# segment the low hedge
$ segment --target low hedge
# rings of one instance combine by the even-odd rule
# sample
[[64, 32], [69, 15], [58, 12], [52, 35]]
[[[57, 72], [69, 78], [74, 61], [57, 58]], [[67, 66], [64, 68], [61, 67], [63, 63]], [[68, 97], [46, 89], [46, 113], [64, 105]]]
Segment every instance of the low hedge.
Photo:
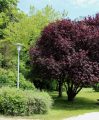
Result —
[[92, 86], [95, 91], [98, 92], [99, 92], [99, 83], [96, 83], [96, 84]]
[[28, 90], [19, 90], [15, 88], [4, 87], [0, 89], [0, 113], [6, 115], [28, 115], [39, 114], [43, 114], [48, 112], [52, 105], [52, 98], [47, 94], [49, 93], [36, 91]]

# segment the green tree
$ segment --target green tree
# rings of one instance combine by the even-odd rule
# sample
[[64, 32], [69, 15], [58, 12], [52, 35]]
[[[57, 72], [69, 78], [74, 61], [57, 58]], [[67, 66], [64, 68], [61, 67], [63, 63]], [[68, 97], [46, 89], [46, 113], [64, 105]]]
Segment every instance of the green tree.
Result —
[[17, 7], [18, 0], [0, 0], [0, 56], [2, 56], [2, 59], [0, 61], [0, 67], [6, 68], [4, 67], [8, 68], [12, 66], [11, 64], [12, 60], [11, 62], [12, 57], [11, 59], [12, 53], [13, 47], [11, 46], [11, 42], [10, 42], [6, 39], [4, 39], [5, 34], [4, 32], [6, 28], [7, 28], [9, 24], [14, 24], [16, 21], [17, 23], [20, 22], [21, 19], [26, 16], [23, 12], [20, 11]]
[[4, 35], [3, 30], [8, 26], [9, 22], [15, 22], [19, 21], [19, 20], [21, 16], [22, 12], [19, 11], [17, 7], [18, 0], [0, 0], [0, 39], [4, 39], [3, 38]]
[[48, 6], [45, 7], [45, 8], [41, 10], [37, 10], [33, 7], [31, 7], [31, 14], [28, 16], [24, 16], [24, 19], [21, 19], [20, 22], [11, 23], [13, 22], [11, 22], [7, 27], [4, 32], [5, 36], [4, 36], [6, 40], [11, 42], [12, 44], [15, 43], [20, 43], [24, 44], [23, 54], [24, 58], [23, 56], [24, 62], [26, 58], [26, 62], [28, 58], [28, 52], [27, 52], [29, 47], [31, 46], [29, 45], [35, 45], [36, 42], [39, 37], [40, 37], [41, 33], [41, 32], [45, 26], [49, 23], [58, 19], [61, 19], [62, 17], [61, 13], [55, 11], [52, 7]]
[[[22, 69], [20, 69], [22, 73], [26, 76], [28, 76], [28, 74], [30, 67], [28, 66], [29, 64], [29, 56], [28, 49], [29, 49], [31, 45], [35, 45], [35, 44], [37, 40], [40, 36], [41, 35], [41, 31], [43, 30], [45, 26], [49, 24], [49, 23], [58, 19], [61, 19], [63, 16], [64, 15], [60, 13], [55, 11], [51, 6], [47, 6], [43, 9], [41, 10], [37, 10], [33, 7], [31, 5], [30, 14], [27, 16], [22, 17], [25, 19], [22, 19], [18, 22], [10, 22], [6, 29], [4, 31], [4, 36], [5, 40], [10, 42], [10, 44], [21, 43], [24, 45], [24, 46], [21, 52], [22, 54], [21, 59], [21, 63], [20, 68]], [[17, 50], [13, 49], [13, 53], [15, 53], [16, 56], [16, 51]], [[10, 57], [10, 59], [15, 58], [15, 57]], [[11, 55], [13, 56], [13, 54]], [[13, 64], [12, 66], [14, 66]]]
[[47, 6], [43, 9], [41, 10], [37, 10], [33, 7], [31, 5], [30, 10], [30, 15], [21, 20], [20, 22], [16, 23], [12, 24], [14, 23], [10, 23], [6, 30], [5, 31], [5, 38], [6, 40], [10, 40], [12, 43], [16, 43], [19, 42], [25, 45], [25, 47], [29, 47], [27, 46], [35, 44], [36, 41], [39, 37], [41, 33], [41, 32], [46, 25], [49, 25], [47, 24], [58, 19], [61, 19], [63, 16], [64, 15], [60, 13], [55, 11], [51, 6]]

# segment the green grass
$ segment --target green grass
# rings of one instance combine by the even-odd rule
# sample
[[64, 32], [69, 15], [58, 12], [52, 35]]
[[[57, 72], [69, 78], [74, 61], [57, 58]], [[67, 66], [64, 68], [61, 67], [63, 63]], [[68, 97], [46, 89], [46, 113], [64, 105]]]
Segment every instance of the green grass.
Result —
[[99, 98], [99, 92], [95, 92], [90, 88], [85, 88], [87, 89], [83, 89], [76, 97], [74, 102], [69, 102], [65, 99], [68, 99], [66, 98], [66, 94], [64, 93], [62, 98], [58, 98], [57, 95], [57, 93], [56, 92], [50, 93], [52, 96], [54, 100], [53, 108], [50, 110], [48, 114], [44, 115], [36, 115], [28, 117], [24, 117], [26, 118], [29, 118], [33, 120], [33, 119], [48, 120], [61, 120], [68, 117], [74, 116], [80, 114], [91, 112], [99, 112], [99, 105], [95, 104], [97, 103], [97, 99]]

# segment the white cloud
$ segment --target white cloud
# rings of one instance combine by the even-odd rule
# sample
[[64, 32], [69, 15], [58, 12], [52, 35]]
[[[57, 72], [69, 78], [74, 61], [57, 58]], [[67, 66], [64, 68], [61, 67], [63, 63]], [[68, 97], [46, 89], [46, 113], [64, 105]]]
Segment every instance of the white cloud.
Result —
[[93, 5], [99, 4], [99, 0], [71, 0], [73, 3], [74, 4], [77, 6], [85, 6], [92, 5], [95, 4]]

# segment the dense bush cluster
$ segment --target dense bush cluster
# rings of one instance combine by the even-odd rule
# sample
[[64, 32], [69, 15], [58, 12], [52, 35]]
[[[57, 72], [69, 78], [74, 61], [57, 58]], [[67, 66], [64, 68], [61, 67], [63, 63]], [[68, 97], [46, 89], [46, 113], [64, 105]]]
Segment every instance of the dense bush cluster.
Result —
[[[5, 86], [16, 87], [17, 77], [17, 73], [10, 70], [7, 70], [0, 68], [0, 87]], [[30, 82], [26, 80], [22, 74], [20, 72], [20, 88], [25, 89], [33, 89], [31, 90], [35, 89], [34, 85]]]
[[19, 90], [19, 91], [14, 88], [13, 89], [7, 88], [1, 88], [0, 91], [0, 112], [1, 114], [10, 115], [20, 115], [25, 114], [26, 110], [26, 102], [27, 100], [23, 92], [24, 91]]
[[47, 112], [48, 112], [48, 111], [52, 104], [52, 100], [50, 96], [47, 93], [43, 92], [28, 90], [22, 91], [24, 90], [18, 90], [15, 88], [4, 87], [0, 89], [0, 112], [1, 114], [10, 115], [26, 115], [39, 114], [43, 114]]
[[95, 83], [97, 84], [93, 85], [93, 90], [96, 90], [94, 91], [99, 92], [99, 83]]

